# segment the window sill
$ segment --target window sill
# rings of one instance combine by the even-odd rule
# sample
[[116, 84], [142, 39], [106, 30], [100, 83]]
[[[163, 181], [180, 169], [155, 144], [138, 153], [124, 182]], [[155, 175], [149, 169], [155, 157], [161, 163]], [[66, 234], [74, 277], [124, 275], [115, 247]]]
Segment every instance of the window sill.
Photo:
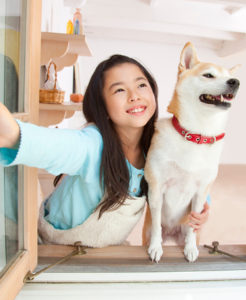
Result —
[[[116, 246], [98, 249], [87, 248], [87, 255], [77, 256], [73, 257], [68, 261], [49, 270], [36, 277], [32, 282], [154, 282], [177, 281], [237, 280], [246, 279], [246, 263], [220, 255], [212, 255], [208, 253], [208, 250], [201, 246], [199, 247], [200, 255], [198, 260], [194, 263], [189, 263], [183, 258], [182, 247], [174, 246], [164, 246], [164, 256], [158, 264], [150, 261], [147, 254], [146, 248], [141, 246]], [[38, 270], [66, 255], [73, 250], [73, 246], [49, 245], [39, 245], [39, 263], [37, 269]], [[221, 249], [242, 257], [246, 255], [246, 245], [222, 245]]]

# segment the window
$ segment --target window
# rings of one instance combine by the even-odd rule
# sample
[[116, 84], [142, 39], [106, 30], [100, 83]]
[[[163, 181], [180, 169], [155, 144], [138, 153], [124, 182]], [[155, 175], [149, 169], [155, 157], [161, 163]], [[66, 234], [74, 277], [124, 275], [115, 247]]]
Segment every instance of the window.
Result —
[[[38, 105], [40, 46], [41, 6], [41, 1], [19, 0], [15, 0], [11, 1], [3, 0], [0, 5], [1, 10], [0, 25], [0, 71], [3, 76], [3, 80], [1, 80], [0, 101], [4, 103], [16, 118], [26, 121], [35, 122], [37, 119]], [[36, 241], [36, 222], [32, 220], [31, 215], [35, 217], [36, 207], [36, 170], [24, 167], [13, 167], [4, 169], [0, 166], [0, 290], [2, 299], [14, 299], [16, 295], [23, 285], [23, 279], [28, 271], [33, 269], [36, 265], [37, 260], [36, 255], [37, 244]]]
[[[164, 249], [167, 263], [157, 265], [150, 262], [146, 254], [146, 249], [137, 246], [133, 247], [123, 246], [104, 249], [88, 249], [88, 255], [74, 258], [67, 263], [39, 276], [35, 281], [61, 281], [65, 282], [72, 281], [88, 282], [103, 281], [137, 281], [186, 280], [246, 278], [245, 265], [241, 263], [229, 264], [226, 258], [213, 257], [205, 263], [207, 251], [203, 251], [201, 257], [204, 263], [198, 264], [188, 264], [183, 260], [182, 251], [177, 247]], [[6, 240], [4, 236], [10, 227], [5, 225], [5, 216], [0, 218], [0, 234], [2, 239], [1, 248], [2, 254], [0, 259], [1, 277], [0, 287], [1, 295], [7, 295], [7, 291], [13, 293], [10, 297], [14, 298], [17, 291], [12, 291], [14, 285], [19, 290], [26, 273], [34, 268], [36, 264], [37, 237], [36, 219], [37, 221], [35, 200], [37, 195], [35, 187], [37, 180], [36, 171], [26, 168], [12, 171], [18, 179], [15, 184], [21, 187], [18, 199], [19, 217], [18, 227], [14, 231], [17, 238], [13, 239], [14, 247], [14, 254], [6, 251]], [[41, 1], [21, 1], [16, 0], [16, 6], [21, 8], [20, 18], [23, 18], [22, 12], [26, 12], [25, 22], [32, 31], [24, 33], [19, 29], [27, 39], [20, 39], [20, 64], [26, 65], [25, 76], [23, 68], [19, 76], [18, 101], [13, 103], [14, 107], [12, 111], [16, 113], [16, 117], [28, 121], [37, 123], [39, 78], [40, 24]], [[52, 246], [40, 245], [39, 250], [40, 256], [39, 267], [56, 260], [72, 251], [72, 247], [64, 246]], [[7, 181], [8, 176], [2, 168], [0, 174], [0, 208], [2, 215], [6, 208], [5, 204], [10, 202], [6, 198]], [[238, 254], [243, 255], [246, 253], [244, 245]], [[4, 0], [1, 4], [8, 8], [8, 1]], [[22, 92], [26, 103], [20, 101]], [[23, 43], [29, 46], [23, 49]], [[225, 274], [225, 269], [229, 270], [229, 274]], [[22, 225], [20, 220], [26, 221]], [[23, 201], [20, 199], [23, 194]], [[19, 19], [19, 24], [23, 23]], [[16, 194], [12, 199], [16, 199]]]

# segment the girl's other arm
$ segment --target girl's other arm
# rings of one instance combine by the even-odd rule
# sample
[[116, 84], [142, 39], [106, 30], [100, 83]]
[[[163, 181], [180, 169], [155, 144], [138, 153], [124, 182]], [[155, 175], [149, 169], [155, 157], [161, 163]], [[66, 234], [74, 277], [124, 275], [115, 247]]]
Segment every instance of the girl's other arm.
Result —
[[193, 228], [195, 232], [200, 230], [205, 223], [206, 223], [208, 219], [210, 206], [209, 206], [208, 202], [205, 202], [203, 211], [200, 214], [193, 211], [190, 214], [190, 221], [189, 225]]
[[20, 130], [18, 124], [6, 107], [1, 103], [0, 104], [0, 147], [3, 148], [12, 148], [18, 143], [20, 135]]

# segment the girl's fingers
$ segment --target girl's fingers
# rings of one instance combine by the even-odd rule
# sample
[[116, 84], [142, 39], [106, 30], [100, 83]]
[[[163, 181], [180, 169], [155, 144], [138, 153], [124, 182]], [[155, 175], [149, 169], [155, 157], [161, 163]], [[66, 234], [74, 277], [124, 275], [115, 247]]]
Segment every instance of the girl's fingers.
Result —
[[194, 211], [190, 213], [189, 218], [189, 226], [190, 226], [196, 231], [200, 230], [202, 225], [207, 221], [209, 212], [209, 205], [206, 203], [205, 203], [203, 211], [199, 214], [200, 213], [194, 212]]
[[202, 214], [196, 214], [190, 213], [189, 217], [195, 220], [201, 220], [202, 216]]
[[196, 224], [190, 223], [187, 224], [195, 230], [193, 231], [197, 231], [200, 230], [201, 226]]
[[200, 213], [199, 213], [192, 211], [190, 214], [190, 216], [198, 220], [205, 219], [208, 217], [209, 211], [209, 204], [208, 206], [207, 201], [204, 205], [204, 208], [202, 212]]
[[193, 211], [189, 214], [193, 217], [199, 219], [201, 215], [203, 212], [199, 213]]
[[203, 220], [191, 217], [189, 219], [190, 223], [195, 224], [201, 225], [203, 222]]
[[207, 210], [204, 210], [200, 213], [198, 213], [193, 211], [189, 214], [193, 217], [199, 219], [204, 216], [207, 216], [209, 212], [209, 209], [205, 209]]

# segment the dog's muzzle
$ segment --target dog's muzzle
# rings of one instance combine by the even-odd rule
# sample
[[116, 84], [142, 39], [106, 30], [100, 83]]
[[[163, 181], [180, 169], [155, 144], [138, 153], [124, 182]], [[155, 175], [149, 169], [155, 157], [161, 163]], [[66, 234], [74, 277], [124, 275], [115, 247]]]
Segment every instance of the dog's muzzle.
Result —
[[219, 95], [205, 94], [200, 95], [199, 100], [204, 103], [206, 104], [210, 104], [223, 108], [227, 108], [231, 107], [231, 102], [235, 96], [238, 90], [240, 83], [240, 81], [239, 80], [235, 78], [232, 78], [226, 81], [226, 83], [227, 87], [224, 93]]

